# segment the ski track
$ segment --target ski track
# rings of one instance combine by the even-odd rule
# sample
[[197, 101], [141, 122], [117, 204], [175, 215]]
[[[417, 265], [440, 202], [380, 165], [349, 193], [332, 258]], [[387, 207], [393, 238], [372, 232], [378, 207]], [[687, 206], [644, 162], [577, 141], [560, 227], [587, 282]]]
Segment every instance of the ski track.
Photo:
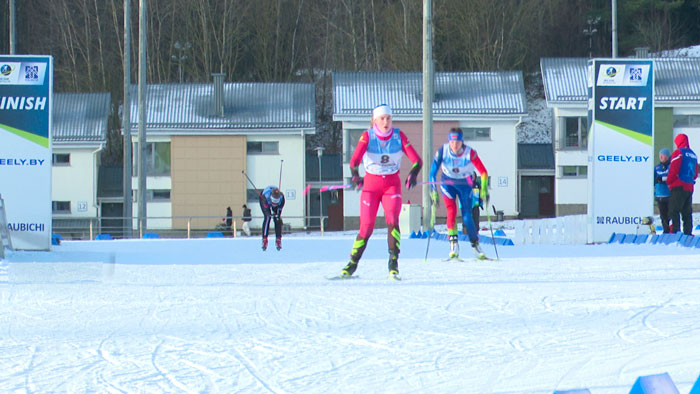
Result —
[[340, 269], [345, 258], [326, 262], [219, 265], [163, 265], [112, 264], [105, 282], [71, 280], [71, 275], [87, 278], [96, 270], [56, 269], [42, 265], [39, 283], [31, 282], [31, 264], [16, 273], [10, 263], [8, 284], [0, 283], [0, 364], [0, 385], [10, 391], [33, 392], [67, 391], [136, 392], [305, 392], [312, 393], [381, 391], [427, 393], [457, 392], [467, 387], [482, 393], [550, 393], [556, 389], [587, 387], [597, 394], [628, 391], [637, 375], [670, 372], [681, 392], [688, 391], [699, 371], [691, 367], [700, 365], [698, 325], [700, 260], [695, 256], [658, 263], [657, 257], [520, 258], [507, 255], [500, 261], [454, 263], [423, 259], [425, 244], [405, 241], [400, 265], [403, 282], [387, 281], [385, 257], [372, 258], [370, 248], [358, 269], [358, 281], [326, 281], [323, 277]]

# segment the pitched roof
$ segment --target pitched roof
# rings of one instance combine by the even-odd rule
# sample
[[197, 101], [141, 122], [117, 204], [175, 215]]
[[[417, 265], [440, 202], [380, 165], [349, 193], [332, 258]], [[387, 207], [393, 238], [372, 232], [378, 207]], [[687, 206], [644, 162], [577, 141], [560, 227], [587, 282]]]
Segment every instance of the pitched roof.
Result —
[[[492, 72], [435, 72], [433, 115], [506, 115], [526, 113], [526, 100], [522, 73], [518, 71], [496, 71]], [[369, 117], [373, 108], [380, 104], [389, 104], [394, 115], [422, 115], [422, 72], [334, 72], [333, 76], [334, 116], [343, 115], [361, 115]]]
[[[223, 117], [217, 116], [214, 103], [214, 85], [210, 83], [196, 83], [174, 84], [149, 84], [146, 88], [146, 129], [202, 130], [207, 129], [211, 130], [311, 128], [315, 128], [315, 86], [309, 83], [223, 83]], [[138, 86], [133, 84], [130, 91], [131, 97], [131, 128], [138, 129]]]
[[[700, 101], [700, 58], [654, 58], [655, 92], [655, 102], [677, 102]], [[588, 98], [587, 85], [587, 58], [542, 58], [540, 63], [546, 99], [550, 103], [566, 103], [585, 104]]]
[[88, 143], [92, 142], [101, 143], [106, 142], [111, 97], [109, 93], [54, 93], [52, 135], [52, 142], [77, 143]]

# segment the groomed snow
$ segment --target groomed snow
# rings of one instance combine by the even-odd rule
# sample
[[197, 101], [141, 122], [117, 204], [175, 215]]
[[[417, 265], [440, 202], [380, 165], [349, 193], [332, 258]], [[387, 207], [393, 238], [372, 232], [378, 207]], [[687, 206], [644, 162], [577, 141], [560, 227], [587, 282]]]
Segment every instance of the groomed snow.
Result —
[[[373, 236], [354, 280], [328, 281], [324, 277], [337, 274], [346, 262], [353, 240], [353, 234], [285, 237], [283, 251], [261, 251], [259, 238], [176, 240], [68, 241], [48, 252], [12, 252], [0, 266], [0, 386], [3, 392], [210, 393], [372, 393], [551, 393], [557, 389], [589, 388], [593, 394], [628, 393], [638, 376], [668, 372], [681, 393], [687, 394], [700, 373], [700, 257], [697, 249], [655, 245], [521, 245], [499, 247], [500, 261], [442, 262], [448, 243], [432, 240], [428, 261], [424, 261], [426, 239], [402, 239], [401, 282], [387, 281], [386, 231]], [[493, 245], [483, 245], [486, 253], [494, 256]]]

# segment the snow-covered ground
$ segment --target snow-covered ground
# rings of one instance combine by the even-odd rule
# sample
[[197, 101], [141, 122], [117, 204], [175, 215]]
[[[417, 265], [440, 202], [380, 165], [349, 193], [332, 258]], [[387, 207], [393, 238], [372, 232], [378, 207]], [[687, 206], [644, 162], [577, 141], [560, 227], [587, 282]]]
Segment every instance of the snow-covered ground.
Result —
[[[700, 250], [669, 245], [520, 245], [499, 247], [500, 261], [443, 262], [448, 243], [433, 240], [425, 262], [427, 239], [403, 239], [400, 265], [403, 282], [387, 281], [386, 231], [374, 233], [354, 280], [328, 281], [325, 277], [337, 274], [346, 262], [353, 240], [352, 234], [301, 235], [285, 238], [283, 251], [260, 251], [260, 238], [177, 240], [69, 241], [48, 252], [12, 252], [0, 266], [0, 387], [2, 392], [221, 393], [237, 392], [268, 393], [391, 392], [400, 393], [551, 393], [556, 389], [589, 388], [593, 394], [628, 393], [638, 376], [668, 372], [681, 393], [687, 394], [700, 373]], [[493, 245], [484, 245], [486, 253], [494, 257]]]

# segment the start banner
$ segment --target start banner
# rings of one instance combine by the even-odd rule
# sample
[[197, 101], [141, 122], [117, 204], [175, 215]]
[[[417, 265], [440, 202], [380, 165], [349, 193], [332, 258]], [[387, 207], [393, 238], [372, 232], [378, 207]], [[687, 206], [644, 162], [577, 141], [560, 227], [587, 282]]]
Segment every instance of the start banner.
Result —
[[640, 230], [643, 218], [653, 215], [653, 170], [654, 166], [653, 143], [654, 108], [654, 90], [653, 61], [638, 59], [596, 59], [589, 61], [589, 100], [588, 115], [590, 124], [588, 151], [589, 156], [588, 207], [588, 243], [607, 242], [612, 233], [635, 233]]
[[52, 56], [1, 55], [0, 61], [0, 193], [4, 200], [9, 231], [14, 249], [27, 250], [49, 250], [51, 245], [52, 217], [51, 183], [52, 165], [51, 126], [53, 87], [53, 69]]

